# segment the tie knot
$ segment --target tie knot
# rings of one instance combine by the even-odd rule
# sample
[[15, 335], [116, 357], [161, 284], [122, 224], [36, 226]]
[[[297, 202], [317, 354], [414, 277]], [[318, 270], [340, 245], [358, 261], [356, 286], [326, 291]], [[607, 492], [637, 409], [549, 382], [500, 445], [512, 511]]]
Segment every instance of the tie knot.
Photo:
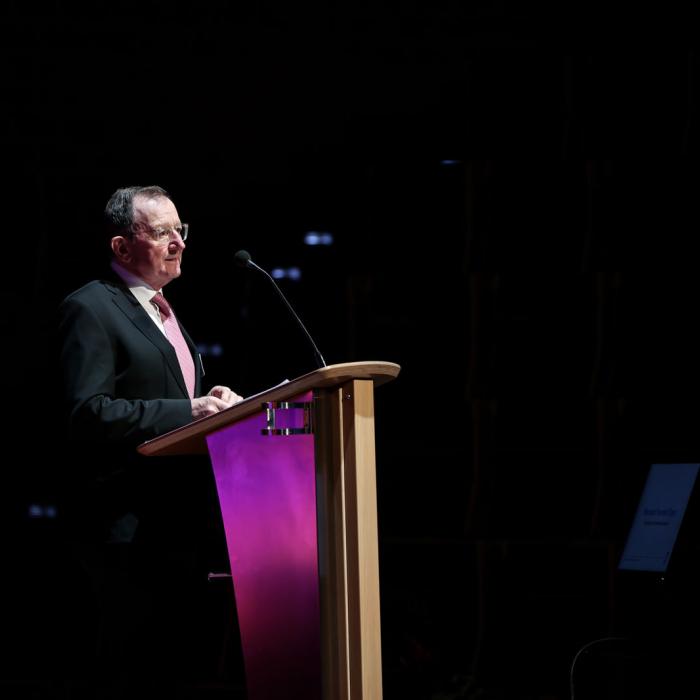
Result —
[[160, 311], [162, 317], [166, 318], [170, 316], [172, 312], [171, 307], [165, 299], [163, 295], [160, 292], [152, 297], [152, 302], [156, 304]]

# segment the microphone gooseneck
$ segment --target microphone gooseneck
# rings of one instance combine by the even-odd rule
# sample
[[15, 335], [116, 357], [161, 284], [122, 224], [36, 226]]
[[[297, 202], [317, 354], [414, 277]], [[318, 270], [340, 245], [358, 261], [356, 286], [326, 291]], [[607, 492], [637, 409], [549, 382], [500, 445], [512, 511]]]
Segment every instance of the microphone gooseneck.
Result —
[[325, 361], [313, 339], [287, 299], [286, 298], [272, 276], [265, 270], [253, 262], [249, 253], [244, 250], [240, 250], [233, 255], [237, 265], [251, 269], [255, 269], [264, 275], [271, 283], [296, 321], [303, 331], [313, 349], [315, 359], [319, 368], [327, 366]]

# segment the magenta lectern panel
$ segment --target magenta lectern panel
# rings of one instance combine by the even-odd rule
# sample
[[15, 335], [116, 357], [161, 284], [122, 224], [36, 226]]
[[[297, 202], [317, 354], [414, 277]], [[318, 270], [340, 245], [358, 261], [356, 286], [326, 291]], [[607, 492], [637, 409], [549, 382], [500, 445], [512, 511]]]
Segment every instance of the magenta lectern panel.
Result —
[[[321, 700], [320, 615], [318, 573], [314, 445], [313, 434], [262, 435], [267, 425], [265, 410], [208, 436], [207, 441], [216, 481], [226, 535], [240, 628], [249, 700]], [[312, 392], [293, 398], [294, 403], [312, 401]]]

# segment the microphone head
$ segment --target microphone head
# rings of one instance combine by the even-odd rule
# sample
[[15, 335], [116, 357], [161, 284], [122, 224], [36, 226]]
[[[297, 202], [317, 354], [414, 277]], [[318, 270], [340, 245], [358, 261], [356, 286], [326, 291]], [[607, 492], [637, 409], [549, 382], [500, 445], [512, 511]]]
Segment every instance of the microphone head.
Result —
[[234, 257], [236, 264], [242, 267], [247, 267], [250, 261], [251, 261], [251, 257], [249, 253], [245, 250], [240, 250], [236, 252]]

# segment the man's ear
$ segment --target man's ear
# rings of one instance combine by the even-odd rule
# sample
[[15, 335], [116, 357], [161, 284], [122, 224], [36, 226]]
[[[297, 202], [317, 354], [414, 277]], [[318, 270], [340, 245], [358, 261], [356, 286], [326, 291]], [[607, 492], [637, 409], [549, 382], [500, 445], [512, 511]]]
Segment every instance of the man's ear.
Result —
[[127, 263], [131, 261], [132, 257], [130, 243], [124, 236], [116, 236], [111, 239], [111, 246], [114, 256], [118, 261]]

